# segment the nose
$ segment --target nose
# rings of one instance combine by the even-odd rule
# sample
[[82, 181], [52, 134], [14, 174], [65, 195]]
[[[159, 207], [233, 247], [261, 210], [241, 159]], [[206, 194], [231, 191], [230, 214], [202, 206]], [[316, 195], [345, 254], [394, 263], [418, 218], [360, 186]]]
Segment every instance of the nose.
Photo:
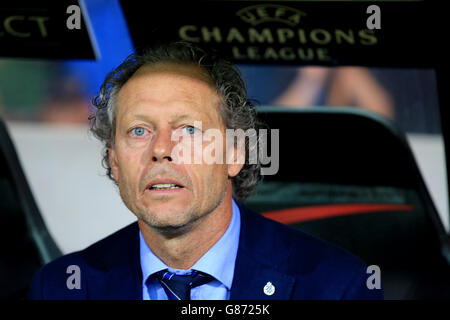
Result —
[[171, 139], [171, 130], [167, 129], [162, 129], [157, 132], [153, 142], [152, 153], [152, 161], [154, 162], [173, 161], [171, 155], [172, 150], [173, 146], [173, 142]]

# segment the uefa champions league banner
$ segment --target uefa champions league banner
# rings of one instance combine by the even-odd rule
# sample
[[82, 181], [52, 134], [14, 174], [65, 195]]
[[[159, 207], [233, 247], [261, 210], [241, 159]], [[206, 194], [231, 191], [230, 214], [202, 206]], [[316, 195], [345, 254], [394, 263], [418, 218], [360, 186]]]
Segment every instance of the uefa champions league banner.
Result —
[[235, 63], [248, 64], [291, 64], [401, 66], [425, 66], [434, 59], [427, 60], [431, 54], [429, 43], [433, 34], [426, 31], [433, 28], [427, 21], [427, 9], [423, 2], [352, 2], [259, 1], [195, 1], [139, 2], [120, 1], [137, 51], [157, 40], [183, 40], [215, 47]]

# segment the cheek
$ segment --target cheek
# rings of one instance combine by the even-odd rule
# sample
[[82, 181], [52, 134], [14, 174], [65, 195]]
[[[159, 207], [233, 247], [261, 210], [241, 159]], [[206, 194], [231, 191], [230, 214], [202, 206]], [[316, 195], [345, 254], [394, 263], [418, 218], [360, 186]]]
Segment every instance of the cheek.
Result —
[[225, 185], [228, 177], [227, 172], [227, 166], [224, 164], [215, 164], [213, 165], [206, 165], [203, 169], [203, 182], [204, 188], [206, 193], [215, 192], [221, 192]]
[[185, 168], [187, 173], [193, 185], [193, 189], [196, 194], [200, 193], [204, 194], [213, 191], [215, 186], [220, 179], [221, 174], [220, 173], [221, 170], [218, 170], [219, 165], [210, 165], [202, 164], [200, 165], [193, 164], [185, 166]]
[[123, 150], [117, 153], [117, 155], [119, 174], [122, 179], [129, 180], [138, 175], [141, 169], [141, 164], [142, 154], [133, 150]]

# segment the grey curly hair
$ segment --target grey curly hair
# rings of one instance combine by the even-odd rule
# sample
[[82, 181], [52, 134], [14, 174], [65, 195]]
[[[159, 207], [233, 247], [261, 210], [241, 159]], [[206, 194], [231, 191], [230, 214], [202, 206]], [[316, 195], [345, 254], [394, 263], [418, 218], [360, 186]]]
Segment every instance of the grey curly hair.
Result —
[[[107, 175], [117, 186], [117, 182], [113, 176], [109, 161], [108, 149], [114, 147], [114, 141], [116, 125], [116, 102], [119, 91], [123, 86], [141, 66], [163, 63], [194, 64], [200, 67], [206, 74], [215, 86], [216, 91], [222, 99], [220, 110], [224, 124], [227, 129], [241, 129], [245, 131], [249, 129], [255, 129], [257, 133], [264, 126], [258, 118], [253, 104], [247, 97], [247, 92], [245, 84], [238, 69], [226, 60], [221, 58], [218, 54], [184, 41], [160, 44], [147, 49], [141, 54], [132, 54], [114, 70], [108, 73], [100, 89], [99, 95], [95, 97], [92, 103], [96, 108], [94, 114], [89, 117], [91, 133], [102, 142], [104, 146], [102, 164], [107, 171]], [[258, 157], [256, 163], [249, 161], [250, 150], [256, 150], [255, 139], [246, 139], [245, 143], [246, 157], [245, 163], [239, 174], [232, 178], [233, 196], [241, 201], [249, 196], [262, 178], [261, 173], [261, 164]]]

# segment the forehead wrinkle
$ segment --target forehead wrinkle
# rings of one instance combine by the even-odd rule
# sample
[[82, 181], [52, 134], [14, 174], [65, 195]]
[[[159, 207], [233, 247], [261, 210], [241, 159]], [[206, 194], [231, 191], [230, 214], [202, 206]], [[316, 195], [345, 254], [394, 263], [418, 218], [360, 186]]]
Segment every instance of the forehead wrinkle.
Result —
[[[175, 124], [182, 121], [186, 120], [199, 121], [203, 122], [203, 120], [201, 116], [203, 114], [209, 118], [211, 117], [207, 114], [202, 112], [196, 115], [188, 114], [179, 114], [169, 115], [166, 122], [170, 124]], [[156, 122], [154, 118], [149, 114], [136, 113], [138, 114], [130, 113], [129, 113], [124, 116], [125, 119], [130, 121], [135, 120], [142, 120], [147, 122], [153, 124]]]
[[[119, 97], [122, 91], [125, 91], [132, 85], [138, 88], [144, 87], [144, 89], [149, 88], [148, 81], [154, 81], [151, 76], [158, 76], [166, 79], [169, 78], [175, 78], [175, 81], [189, 79], [194, 86], [199, 86], [206, 85], [211, 91], [210, 93], [220, 99], [219, 95], [212, 80], [205, 74], [201, 67], [189, 64], [163, 63], [159, 63], [152, 65], [147, 65], [141, 66], [125, 84], [119, 92]], [[195, 96], [196, 91], [190, 88], [173, 86], [173, 89], [187, 93], [189, 98], [196, 101]], [[156, 81], [150, 88], [157, 87], [160, 81]], [[141, 94], [146, 92], [146, 90], [141, 90]]]
[[[183, 120], [182, 118], [197, 120], [202, 120], [200, 119], [206, 117], [210, 120], [213, 120], [211, 113], [202, 110], [202, 104], [206, 104], [206, 101], [202, 103], [197, 99], [170, 100], [167, 102], [162, 102], [152, 99], [141, 99], [133, 97], [132, 101], [127, 101], [130, 105], [135, 107], [129, 112], [125, 112], [124, 117], [126, 118], [130, 117], [137, 118], [135, 117], [150, 118], [152, 114], [144, 111], [151, 109], [162, 109], [167, 108], [166, 112], [169, 118], [177, 120]], [[171, 110], [172, 106], [178, 107], [172, 113]], [[210, 107], [217, 111], [217, 107], [212, 106]], [[219, 105], [217, 101], [213, 103]], [[214, 112], [215, 115], [218, 112]]]
[[150, 73], [156, 73], [180, 76], [190, 77], [203, 82], [210, 86], [212, 89], [216, 89], [213, 81], [204, 68], [200, 66], [193, 63], [162, 62], [153, 64], [147, 64], [140, 67], [135, 73], [132, 77], [137, 77], [144, 76]]
[[[134, 117], [129, 112], [125, 112], [131, 106], [136, 106], [135, 110], [147, 107], [164, 108], [164, 107], [178, 104], [188, 109], [188, 116], [194, 114], [206, 116], [210, 121], [214, 121], [214, 118], [218, 116], [221, 123], [221, 116], [219, 111], [221, 100], [215, 89], [208, 82], [186, 73], [178, 73], [177, 70], [169, 70], [169, 71], [151, 68], [148, 70], [140, 70], [127, 81], [124, 86], [119, 92], [117, 103], [123, 106], [121, 108], [125, 113], [124, 118]], [[171, 91], [167, 93], [167, 89], [164, 86], [168, 80], [173, 82], [182, 81], [187, 78], [192, 82], [188, 86], [174, 84]], [[213, 104], [214, 114], [200, 110], [204, 104]], [[205, 87], [201, 88], [203, 85], [207, 85], [212, 90], [205, 90]], [[159, 89], [166, 93], [167, 94], [160, 94]], [[133, 89], [132, 95], [128, 92]], [[160, 79], [153, 77], [155, 76], [160, 77]], [[157, 87], [161, 85], [161, 89]]]

